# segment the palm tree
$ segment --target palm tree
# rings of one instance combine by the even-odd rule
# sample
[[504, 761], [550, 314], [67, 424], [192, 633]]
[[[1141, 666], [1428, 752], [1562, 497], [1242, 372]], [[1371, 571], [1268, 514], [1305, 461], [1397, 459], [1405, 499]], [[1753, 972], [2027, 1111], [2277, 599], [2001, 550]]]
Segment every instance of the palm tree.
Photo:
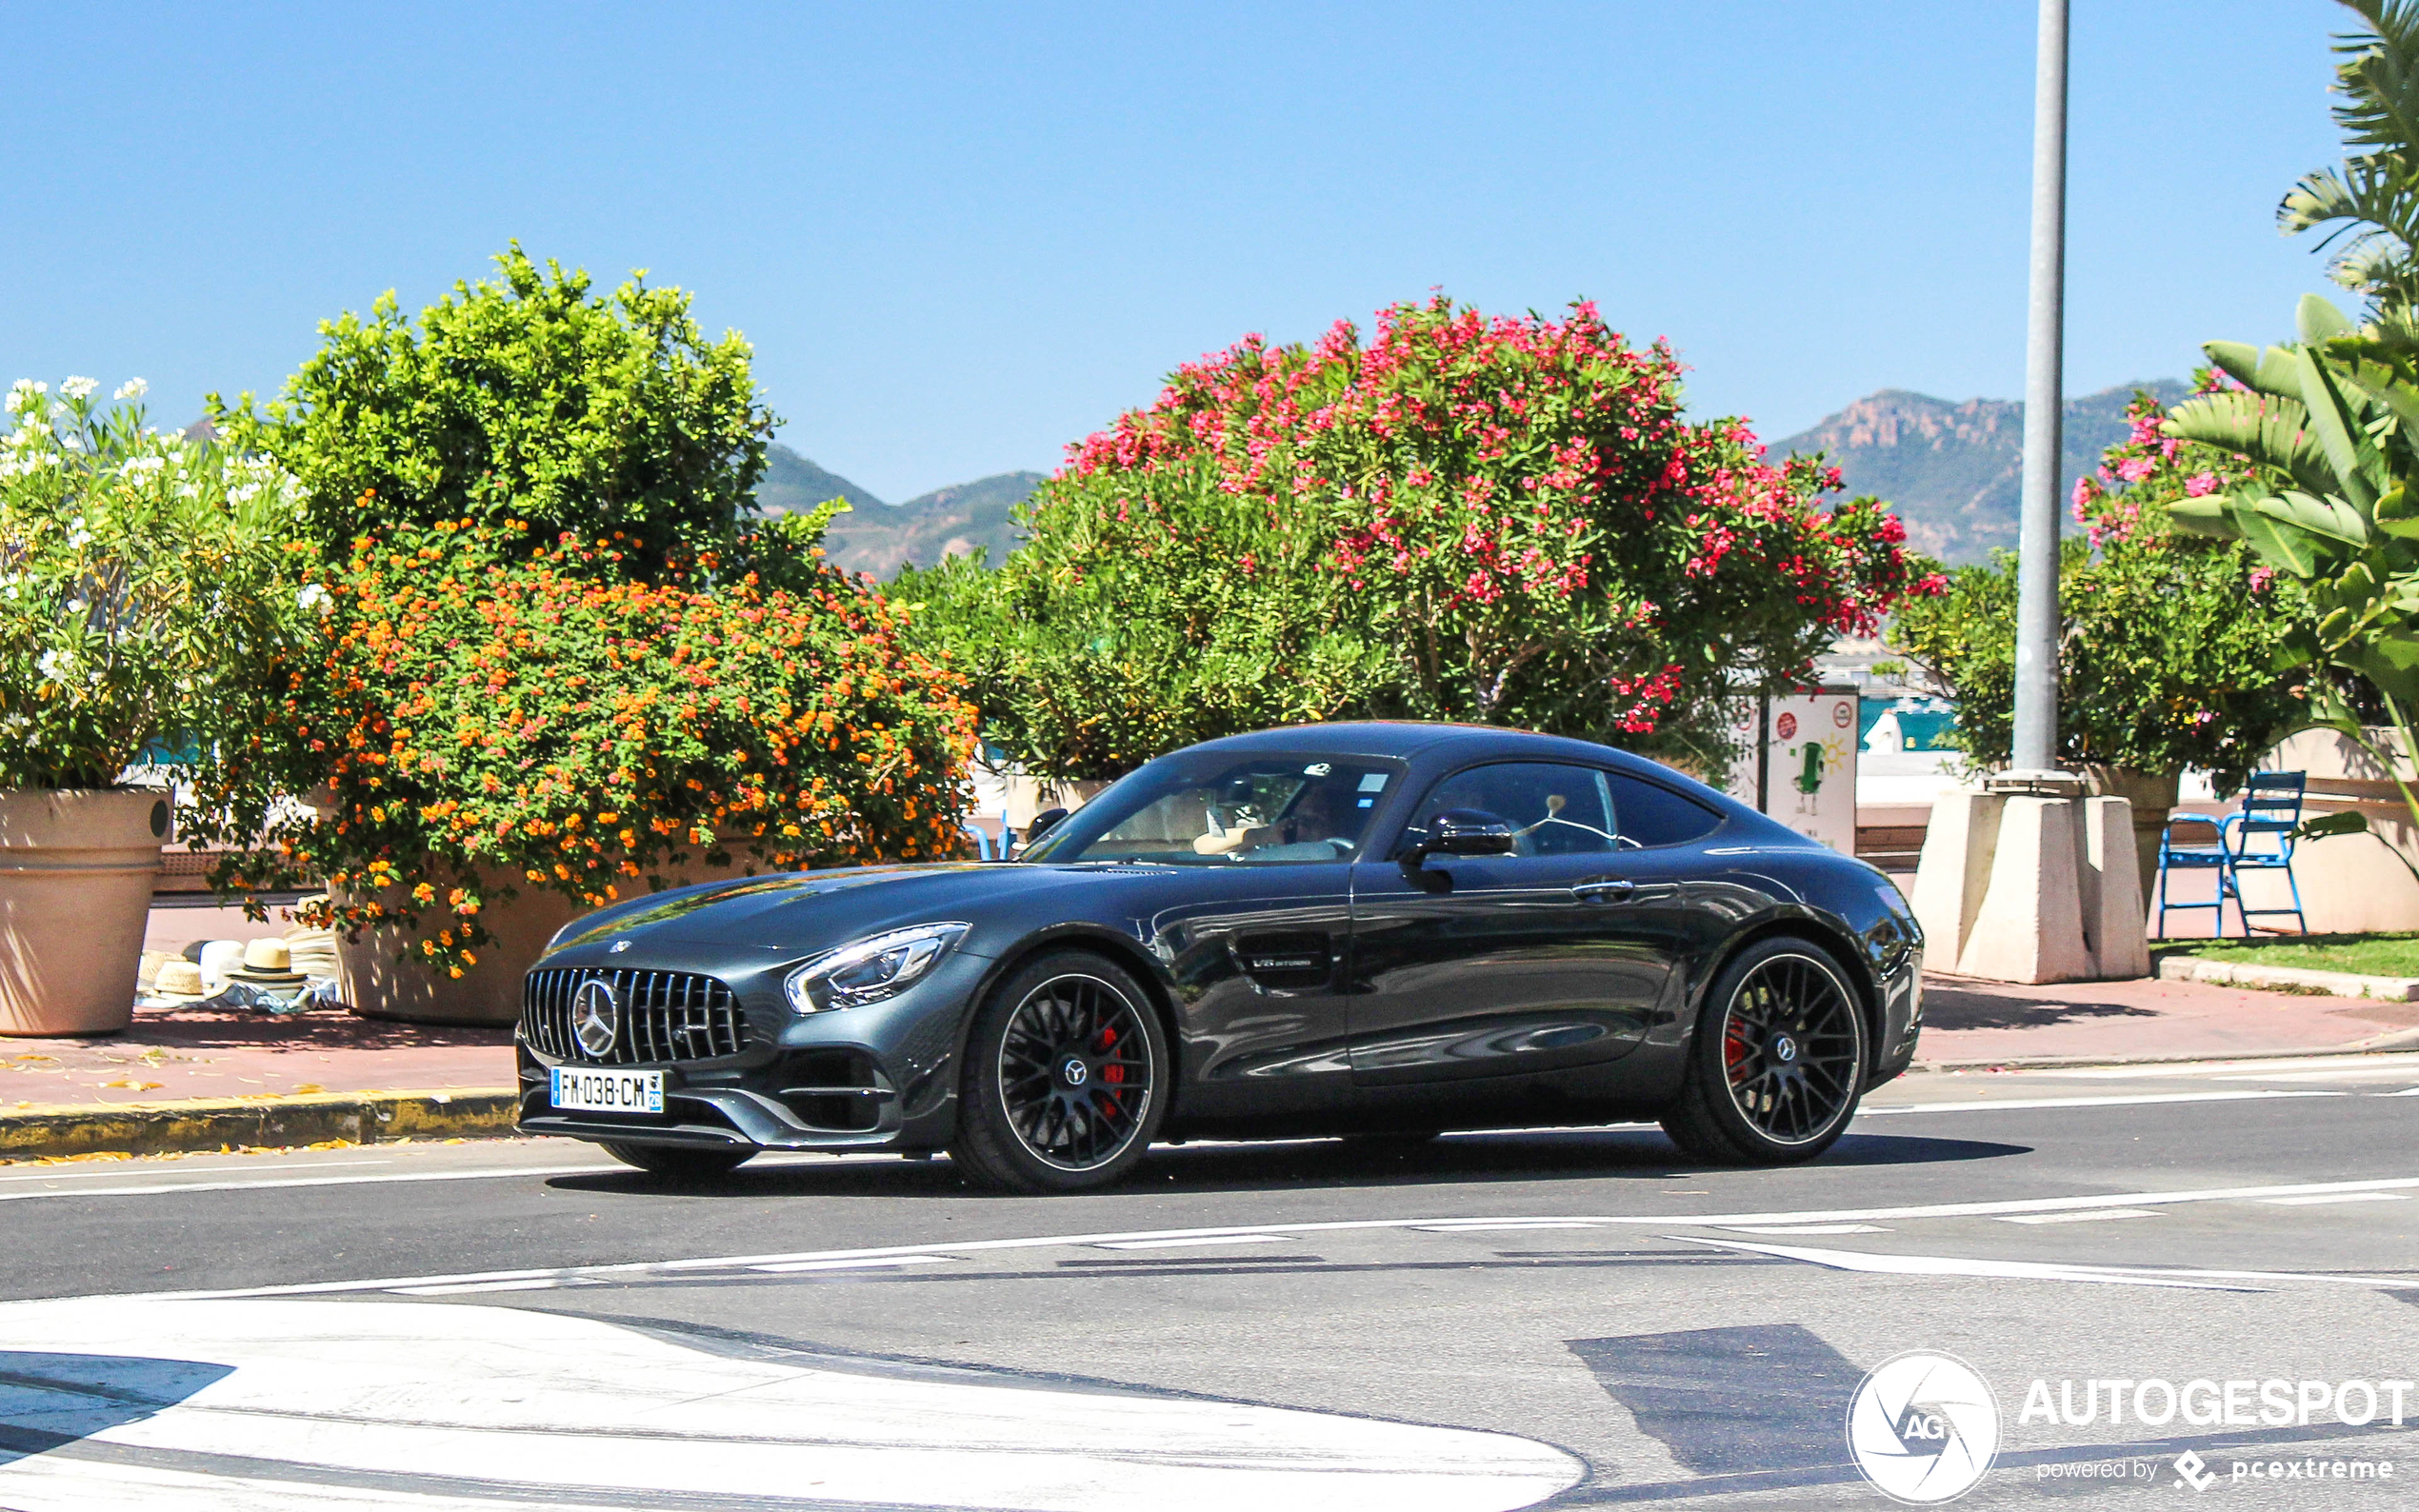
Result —
[[2367, 30], [2338, 36], [2335, 120], [2343, 131], [2348, 154], [2341, 167], [2310, 172], [2288, 192], [2278, 207], [2279, 228], [2293, 233], [2331, 227], [2319, 247], [2340, 244], [2329, 269], [2337, 282], [2369, 299], [2372, 317], [2407, 319], [2419, 305], [2419, 0], [2342, 0], [2366, 23]]

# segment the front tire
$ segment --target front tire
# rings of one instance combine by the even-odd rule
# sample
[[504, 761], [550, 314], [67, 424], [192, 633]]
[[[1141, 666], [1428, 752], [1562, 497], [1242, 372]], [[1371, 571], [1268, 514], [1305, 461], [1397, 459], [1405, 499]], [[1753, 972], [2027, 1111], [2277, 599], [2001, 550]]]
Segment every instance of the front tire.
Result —
[[1864, 1089], [1868, 1066], [1866, 1016], [1846, 971], [1828, 950], [1801, 938], [1777, 937], [1756, 942], [1731, 960], [1709, 991], [1689, 1052], [1682, 1094], [1660, 1123], [1681, 1150], [1700, 1160], [1726, 1164], [1784, 1164], [1814, 1160], [1846, 1130]]
[[659, 1145], [600, 1141], [600, 1147], [615, 1160], [666, 1180], [685, 1184], [701, 1184], [725, 1176], [758, 1154], [754, 1148], [733, 1149]]
[[977, 1182], [1003, 1190], [1043, 1195], [1098, 1188], [1123, 1178], [1142, 1158], [1165, 1118], [1171, 1061], [1160, 1022], [1146, 988], [1121, 966], [1090, 951], [1068, 950], [1048, 954], [1025, 965], [988, 994], [969, 1035], [953, 1160]]

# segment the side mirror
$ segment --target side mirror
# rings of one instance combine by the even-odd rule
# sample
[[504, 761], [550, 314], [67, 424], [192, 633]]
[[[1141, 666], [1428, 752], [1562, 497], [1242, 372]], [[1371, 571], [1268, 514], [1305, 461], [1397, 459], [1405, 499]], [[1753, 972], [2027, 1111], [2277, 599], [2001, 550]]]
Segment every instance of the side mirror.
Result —
[[1015, 846], [1015, 851], [1020, 856], [1068, 818], [1070, 811], [1063, 807], [1055, 807], [1042, 811], [1036, 815]]
[[1439, 813], [1430, 820], [1429, 840], [1405, 852], [1401, 864], [1407, 871], [1418, 871], [1429, 854], [1467, 856], [1509, 854], [1516, 849], [1516, 832], [1509, 823], [1491, 813], [1469, 808]]

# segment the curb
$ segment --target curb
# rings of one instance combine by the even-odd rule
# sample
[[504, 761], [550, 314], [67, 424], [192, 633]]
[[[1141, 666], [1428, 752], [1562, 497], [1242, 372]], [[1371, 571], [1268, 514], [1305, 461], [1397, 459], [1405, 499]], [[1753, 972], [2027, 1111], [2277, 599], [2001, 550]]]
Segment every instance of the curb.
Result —
[[1909, 1074], [1989, 1069], [2010, 1070], [2194, 1064], [2204, 1062], [2261, 1061], [2355, 1055], [2392, 1055], [2419, 1051], [2419, 1028], [2333, 1046], [2301, 1047], [2262, 1051], [2229, 1050], [2170, 1055], [2032, 1057], [2007, 1057], [1947, 1061], [1916, 1061], [1908, 1067]]
[[508, 1089], [468, 1088], [303, 1094], [234, 1100], [192, 1099], [117, 1104], [49, 1104], [0, 1113], [0, 1161], [101, 1153], [130, 1154], [193, 1153], [228, 1147], [297, 1145], [337, 1141], [366, 1144], [403, 1139], [510, 1136], [514, 1130], [519, 1094]]
[[2399, 978], [2224, 961], [2220, 958], [2170, 953], [2160, 958], [2156, 974], [2161, 980], [2196, 982], [2258, 989], [2297, 989], [2316, 995], [2397, 1002], [2419, 1001], [2419, 978]]

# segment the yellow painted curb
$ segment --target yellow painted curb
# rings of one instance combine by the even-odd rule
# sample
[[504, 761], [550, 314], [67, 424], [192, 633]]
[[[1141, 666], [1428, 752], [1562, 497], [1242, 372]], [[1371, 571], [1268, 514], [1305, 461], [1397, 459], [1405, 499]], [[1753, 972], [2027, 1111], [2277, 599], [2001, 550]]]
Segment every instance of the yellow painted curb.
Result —
[[510, 1135], [513, 1130], [519, 1094], [509, 1088], [449, 1089], [321, 1093], [94, 1104], [41, 1104], [0, 1111], [0, 1160], [93, 1153], [141, 1154], [205, 1151], [226, 1146], [296, 1145], [337, 1140], [367, 1144], [384, 1140]]

